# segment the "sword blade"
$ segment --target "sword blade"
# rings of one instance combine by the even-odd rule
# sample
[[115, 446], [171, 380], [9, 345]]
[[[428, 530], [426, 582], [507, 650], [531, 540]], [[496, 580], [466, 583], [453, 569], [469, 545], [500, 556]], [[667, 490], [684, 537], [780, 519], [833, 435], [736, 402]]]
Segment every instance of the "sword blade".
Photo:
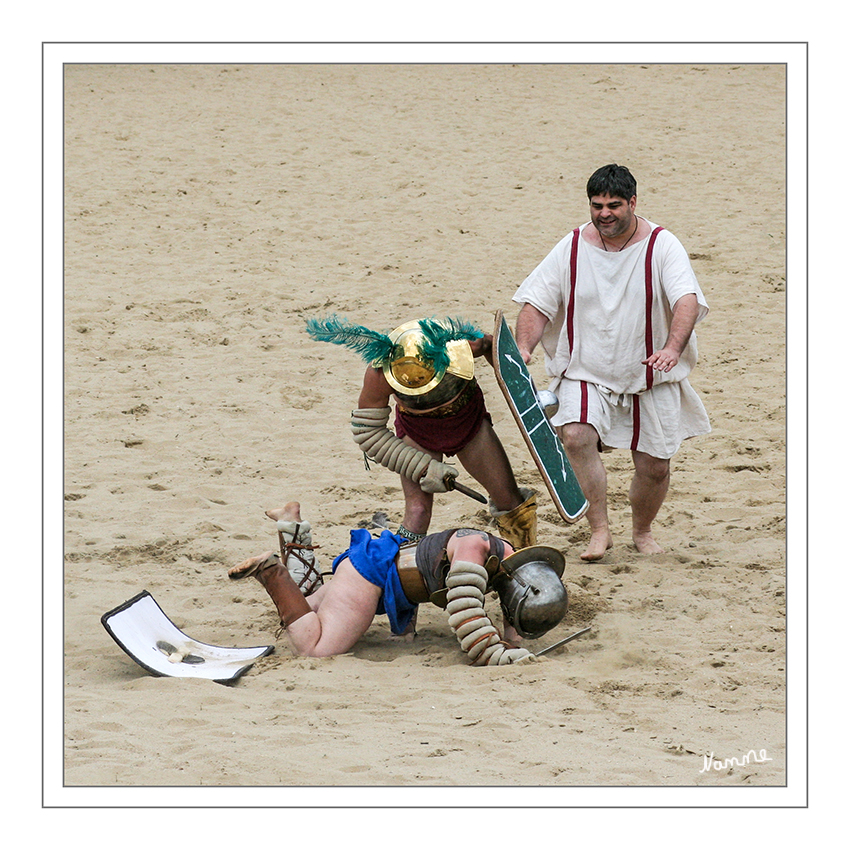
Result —
[[583, 635], [591, 630], [591, 627], [587, 627], [577, 632], [572, 635], [565, 638], [546, 648], [535, 653], [535, 656], [539, 657], [555, 649], [560, 647], [573, 640]]

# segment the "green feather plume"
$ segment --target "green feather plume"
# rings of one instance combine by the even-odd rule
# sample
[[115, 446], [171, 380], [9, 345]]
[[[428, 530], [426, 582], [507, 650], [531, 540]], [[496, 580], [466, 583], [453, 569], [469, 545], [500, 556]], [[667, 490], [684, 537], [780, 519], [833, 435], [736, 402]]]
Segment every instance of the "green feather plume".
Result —
[[389, 361], [395, 346], [387, 335], [362, 326], [353, 324], [343, 317], [333, 315], [323, 320], [315, 319], [308, 320], [306, 328], [308, 334], [316, 341], [327, 342], [348, 347], [360, 354], [364, 361], [369, 364]]
[[441, 322], [433, 319], [423, 319], [418, 322], [424, 336], [420, 348], [423, 357], [433, 362], [436, 371], [444, 370], [449, 364], [449, 357], [445, 347], [449, 342], [457, 340], [474, 340], [482, 337], [483, 333], [468, 321], [451, 318], [447, 318]]

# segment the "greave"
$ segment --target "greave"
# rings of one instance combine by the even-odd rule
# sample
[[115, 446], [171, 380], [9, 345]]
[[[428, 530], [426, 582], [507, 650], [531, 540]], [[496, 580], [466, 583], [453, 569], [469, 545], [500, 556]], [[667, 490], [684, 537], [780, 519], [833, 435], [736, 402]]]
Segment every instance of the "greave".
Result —
[[278, 563], [256, 572], [256, 577], [266, 590], [276, 607], [281, 621], [281, 626], [285, 629], [312, 610], [309, 604], [288, 570]]
[[537, 539], [537, 501], [535, 491], [525, 488], [520, 488], [520, 493], [524, 500], [520, 505], [509, 511], [496, 511], [491, 500], [490, 505], [490, 513], [494, 518], [501, 536], [511, 544], [516, 550], [536, 545]]

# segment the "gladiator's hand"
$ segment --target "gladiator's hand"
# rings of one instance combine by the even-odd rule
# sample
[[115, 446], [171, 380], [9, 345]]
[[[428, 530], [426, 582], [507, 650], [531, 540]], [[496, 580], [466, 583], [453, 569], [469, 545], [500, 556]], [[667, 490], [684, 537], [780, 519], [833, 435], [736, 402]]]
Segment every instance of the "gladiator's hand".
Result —
[[469, 343], [474, 357], [484, 356], [488, 363], [493, 367], [493, 338], [491, 334], [485, 334], [480, 338]]
[[446, 479], [455, 479], [458, 475], [458, 470], [451, 466], [434, 459], [430, 462], [426, 471], [422, 478], [418, 481], [422, 490], [427, 493], [439, 493], [448, 492], [449, 487], [446, 483]]

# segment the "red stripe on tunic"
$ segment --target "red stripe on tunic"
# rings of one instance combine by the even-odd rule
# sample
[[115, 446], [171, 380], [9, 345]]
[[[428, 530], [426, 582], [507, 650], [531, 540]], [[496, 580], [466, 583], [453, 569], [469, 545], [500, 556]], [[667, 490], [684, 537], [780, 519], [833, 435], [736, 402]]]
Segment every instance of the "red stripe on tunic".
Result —
[[631, 450], [636, 451], [638, 446], [640, 434], [640, 395], [632, 395], [633, 435], [631, 445]]
[[575, 296], [577, 269], [577, 258], [579, 234], [579, 227], [573, 230], [573, 237], [570, 260], [570, 294], [567, 311], [567, 328], [569, 348], [570, 355], [572, 356], [574, 336], [574, 324]]
[[[649, 239], [645, 261], [645, 287], [646, 307], [645, 340], [646, 358], [650, 356], [654, 350], [652, 334], [652, 322], [651, 313], [653, 298], [652, 258], [655, 241], [662, 227], [656, 227]], [[646, 381], [647, 389], [652, 388], [654, 380], [654, 369], [647, 363], [646, 370]]]

